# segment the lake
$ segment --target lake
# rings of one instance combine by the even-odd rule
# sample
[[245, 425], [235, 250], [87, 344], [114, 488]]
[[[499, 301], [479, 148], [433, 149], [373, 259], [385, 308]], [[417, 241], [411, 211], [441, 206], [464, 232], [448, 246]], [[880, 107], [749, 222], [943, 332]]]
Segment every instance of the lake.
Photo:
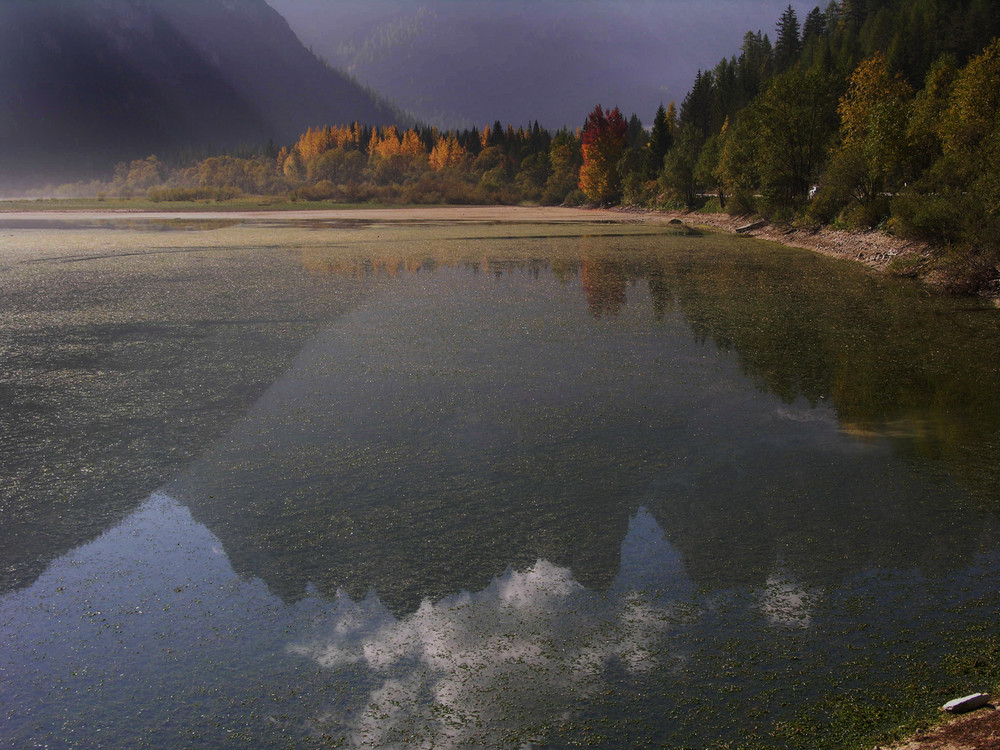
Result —
[[556, 222], [522, 210], [503, 220], [436, 221], [434, 213], [314, 217], [60, 217], [0, 215], [0, 508], [0, 743], [5, 747], [512, 747], [867, 748], [953, 697], [997, 687], [1000, 676], [1000, 310], [973, 300], [936, 296], [909, 281], [878, 278], [857, 265], [746, 238], [574, 212]]

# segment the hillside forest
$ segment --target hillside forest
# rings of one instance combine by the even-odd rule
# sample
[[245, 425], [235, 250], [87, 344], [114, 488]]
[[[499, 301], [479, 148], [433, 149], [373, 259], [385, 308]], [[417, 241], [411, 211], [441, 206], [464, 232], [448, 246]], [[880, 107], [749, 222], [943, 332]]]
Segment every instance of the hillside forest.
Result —
[[[935, 250], [927, 260], [955, 291], [975, 292], [997, 283], [1000, 254], [1000, 6], [996, 0], [843, 0], [812, 9], [802, 20], [790, 5], [779, 17], [773, 34], [747, 32], [737, 53], [698, 73], [684, 101], [660, 106], [650, 127], [614, 108], [595, 107], [580, 128], [550, 132], [536, 123], [520, 126], [499, 123], [446, 133], [430, 127], [372, 127], [359, 123], [311, 127], [293, 144], [175, 164], [153, 156], [119, 164], [111, 181], [75, 187], [123, 199], [143, 195], [152, 201], [219, 200], [246, 195], [288, 195], [292, 201], [403, 203], [512, 203], [628, 205], [654, 209], [717, 210], [764, 217], [776, 223], [881, 229], [929, 243]], [[926, 268], [899, 267], [899, 274], [926, 272]]]

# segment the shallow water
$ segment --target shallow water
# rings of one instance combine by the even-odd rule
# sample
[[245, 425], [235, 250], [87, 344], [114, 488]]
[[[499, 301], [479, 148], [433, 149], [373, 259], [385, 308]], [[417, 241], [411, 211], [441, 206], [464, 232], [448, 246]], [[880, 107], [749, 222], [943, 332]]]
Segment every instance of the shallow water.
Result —
[[869, 746], [911, 713], [996, 684], [1000, 578], [998, 459], [1000, 423], [1000, 315], [971, 301], [929, 297], [915, 285], [875, 280], [855, 266], [738, 237], [687, 236], [656, 227], [598, 224], [262, 224], [230, 221], [167, 232], [134, 223], [120, 227], [8, 225], [0, 238], [2, 345], [0, 585], [0, 741], [7, 746], [501, 747], [506, 746], [828, 747]]

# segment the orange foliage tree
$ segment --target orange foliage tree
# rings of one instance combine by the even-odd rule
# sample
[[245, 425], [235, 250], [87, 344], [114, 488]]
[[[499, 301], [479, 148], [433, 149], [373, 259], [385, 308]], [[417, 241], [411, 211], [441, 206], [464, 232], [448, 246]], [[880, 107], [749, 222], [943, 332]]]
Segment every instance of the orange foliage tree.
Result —
[[590, 202], [601, 204], [612, 202], [619, 198], [621, 190], [621, 180], [616, 167], [624, 152], [626, 143], [627, 123], [617, 107], [605, 114], [601, 105], [597, 105], [588, 118], [581, 135], [583, 164], [580, 170], [579, 187]]
[[417, 132], [412, 129], [408, 129], [404, 134], [401, 140], [399, 153], [405, 156], [419, 156], [426, 153], [426, 149], [424, 144]]
[[454, 167], [461, 164], [466, 154], [466, 150], [459, 142], [456, 136], [452, 133], [445, 137], [440, 137], [431, 152], [429, 159], [430, 166], [433, 170], [438, 171], [450, 167]]
[[373, 135], [369, 147], [370, 156], [383, 159], [398, 155], [412, 157], [426, 154], [426, 149], [417, 132], [411, 129], [407, 130], [401, 137], [395, 126], [388, 126]]

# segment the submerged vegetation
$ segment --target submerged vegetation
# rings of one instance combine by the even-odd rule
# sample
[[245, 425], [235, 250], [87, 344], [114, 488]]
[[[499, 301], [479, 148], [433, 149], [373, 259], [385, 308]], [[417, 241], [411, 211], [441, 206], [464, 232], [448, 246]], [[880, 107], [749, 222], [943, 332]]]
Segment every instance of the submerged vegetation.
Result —
[[[401, 726], [427, 745], [444, 731], [474, 732], [487, 747], [600, 744], [623, 747], [867, 748], [948, 698], [997, 685], [995, 567], [1000, 370], [993, 350], [998, 318], [965, 299], [926, 298], [907, 281], [873, 280], [857, 266], [727, 235], [697, 236], [641, 224], [378, 222], [114, 219], [101, 227], [62, 223], [10, 229], [25, 255], [46, 247], [42, 263], [9, 263], [5, 309], [14, 390], [6, 447], [22, 510], [4, 527], [10, 672], [30, 687], [15, 694], [0, 735], [25, 745], [99, 726], [106, 745], [230, 742], [234, 725], [252, 745], [349, 746], [358, 722], [375, 715], [368, 745], [393, 745]], [[97, 549], [169, 549], [173, 565], [122, 565], [116, 553], [75, 578], [64, 572], [102, 558], [92, 546], [47, 566], [128, 516], [151, 491], [155, 504], [178, 502], [192, 527], [146, 512], [99, 538]], [[120, 703], [141, 706], [143, 716], [107, 709]], [[43, 472], [33, 457], [44, 439]]]
[[963, 292], [998, 291], [1000, 250], [1000, 119], [997, 114], [1000, 67], [1000, 10], [994, 0], [843, 0], [811, 10], [802, 24], [791, 6], [779, 17], [773, 43], [765, 32], [746, 33], [739, 53], [698, 74], [682, 105], [661, 105], [649, 130], [637, 118], [597, 106], [580, 129], [545, 130], [537, 122], [521, 127], [501, 124], [446, 133], [430, 127], [376, 128], [359, 123], [311, 128], [292, 145], [236, 155], [215, 156], [184, 165], [167, 165], [154, 156], [119, 164], [111, 181], [64, 187], [63, 193], [168, 201], [224, 201], [253, 195], [280, 195], [297, 202], [408, 204], [624, 204], [648, 208], [711, 209], [764, 217], [774, 222], [884, 230], [931, 244], [935, 254], [917, 268], [896, 269], [902, 274], [936, 273], [950, 289]]

